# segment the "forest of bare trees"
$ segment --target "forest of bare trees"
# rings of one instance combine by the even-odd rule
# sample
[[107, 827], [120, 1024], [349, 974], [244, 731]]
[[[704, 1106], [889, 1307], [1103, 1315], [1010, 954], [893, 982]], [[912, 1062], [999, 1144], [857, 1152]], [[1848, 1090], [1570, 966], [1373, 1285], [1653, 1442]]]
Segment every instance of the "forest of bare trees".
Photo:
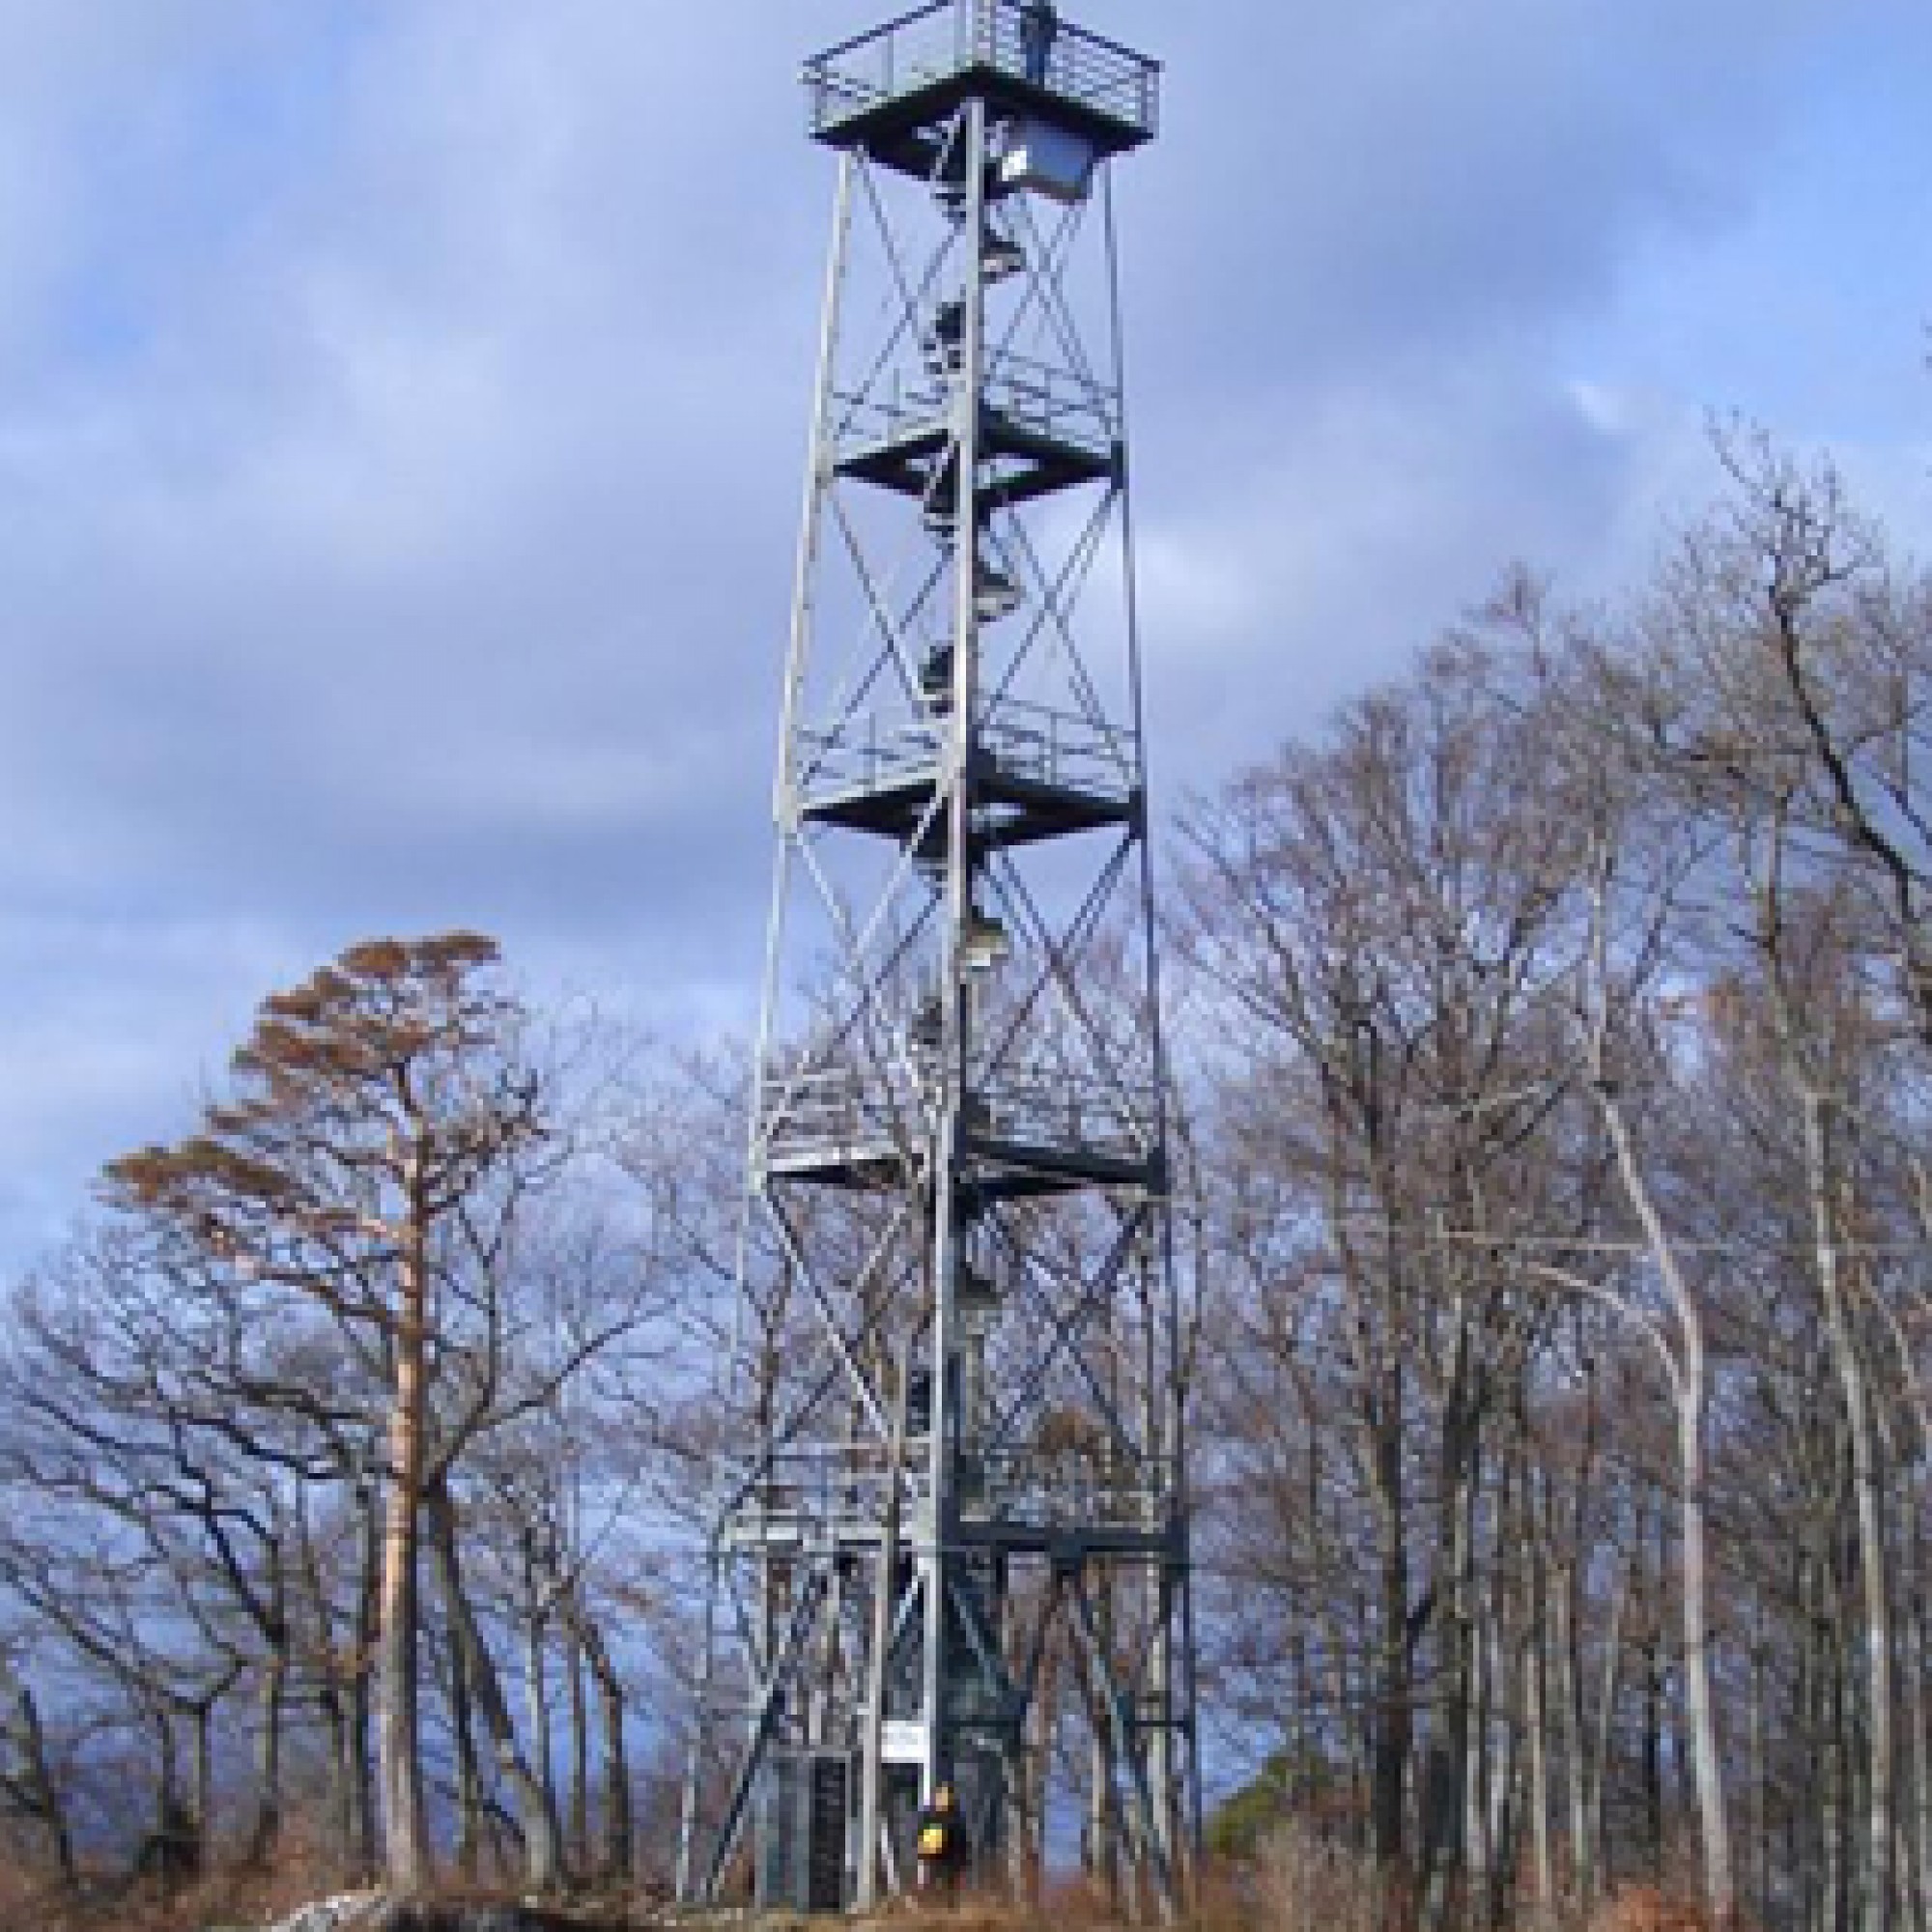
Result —
[[[1581, 1925], [1619, 1891], [1652, 1887], [1730, 1924], [1883, 1932], [1932, 1923], [1932, 584], [1856, 512], [1836, 477], [1741, 433], [1722, 440], [1718, 501], [1618, 608], [1577, 611], [1524, 572], [1392, 683], [1174, 814], [1163, 835], [1170, 1034], [1185, 1156], [1177, 1214], [1194, 1321], [1188, 1352], [1211, 1850], [1236, 1874], [1348, 1865], [1381, 1926]], [[0, 1821], [19, 1869], [53, 1893], [141, 1865], [162, 1887], [205, 1865], [298, 1865], [318, 1883], [510, 1875], [524, 1889], [662, 1883], [683, 1740], [696, 1544], [722, 1421], [706, 1392], [728, 1310], [742, 1123], [728, 1055], [678, 1056], [520, 997], [490, 941], [459, 934], [360, 945], [271, 998], [186, 1133], [113, 1159], [73, 1239], [13, 1281], [0, 1360]]]

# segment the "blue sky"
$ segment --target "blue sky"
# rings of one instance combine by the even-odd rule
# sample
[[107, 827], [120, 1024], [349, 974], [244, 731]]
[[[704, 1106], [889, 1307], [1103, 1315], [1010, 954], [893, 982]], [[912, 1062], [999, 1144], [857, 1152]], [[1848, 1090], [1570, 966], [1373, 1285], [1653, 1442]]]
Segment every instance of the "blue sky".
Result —
[[[365, 933], [463, 923], [497, 931], [535, 983], [581, 987], [679, 1033], [749, 1024], [766, 877], [765, 810], [831, 167], [801, 135], [797, 60], [873, 17], [843, 0], [668, 9], [633, 0], [0, 0], [0, 1258], [25, 1259], [71, 1217], [102, 1157], [180, 1125], [264, 991]], [[1907, 548], [1931, 508], [1932, 11], [1898, 0], [1226, 0], [1210, 8], [1097, 0], [1068, 14], [1168, 60], [1166, 131], [1122, 180], [1154, 768], [1172, 797], [1317, 722], [1527, 558], [1580, 595], [1610, 595], [1713, 484], [1705, 421], [1738, 409], [1800, 443], [1831, 445]]]

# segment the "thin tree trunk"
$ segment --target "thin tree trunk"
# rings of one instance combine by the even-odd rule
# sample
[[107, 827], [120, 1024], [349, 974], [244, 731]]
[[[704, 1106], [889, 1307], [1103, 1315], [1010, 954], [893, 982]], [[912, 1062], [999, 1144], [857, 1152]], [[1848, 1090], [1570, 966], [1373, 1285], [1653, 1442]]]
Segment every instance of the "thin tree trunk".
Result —
[[629, 1884], [632, 1874], [631, 1783], [625, 1734], [625, 1699], [622, 1684], [598, 1627], [575, 1595], [569, 1605], [574, 1631], [588, 1664], [596, 1690], [601, 1719], [604, 1802], [602, 1869], [608, 1883]]
[[1686, 1707], [1703, 1852], [1706, 1905], [1719, 1928], [1735, 1923], [1736, 1904], [1730, 1838], [1717, 1733], [1708, 1606], [1709, 1574], [1705, 1506], [1707, 1374], [1701, 1313], [1653, 1199], [1615, 1091], [1599, 1076], [1598, 1098], [1625, 1194], [1643, 1230], [1650, 1253], [1665, 1285], [1676, 1319], [1675, 1388], [1679, 1479], [1679, 1538]]
[[190, 1710], [193, 1728], [193, 1776], [191, 1809], [198, 1865], [212, 1844], [213, 1793], [213, 1714], [217, 1703], [213, 1697], [195, 1703]]
[[1513, 1649], [1507, 1595], [1499, 1580], [1489, 1636], [1492, 1648], [1492, 1681], [1501, 1735], [1492, 1743], [1487, 1804], [1490, 1846], [1488, 1916], [1491, 1925], [1501, 1924], [1517, 1862], [1518, 1726], [1512, 1721], [1519, 1701], [1512, 1694], [1509, 1664]]
[[589, 1757], [588, 1716], [582, 1649], [573, 1621], [565, 1619], [563, 1655], [568, 1720], [569, 1767], [567, 1839], [569, 1863], [574, 1873], [584, 1874], [590, 1870], [589, 1817]]
[[526, 1531], [524, 1543], [525, 1585], [528, 1615], [526, 1630], [525, 1684], [529, 1746], [528, 1754], [530, 1773], [542, 1795], [546, 1812], [554, 1819], [556, 1815], [548, 1684], [548, 1619], [544, 1601], [545, 1583], [539, 1573], [532, 1532]]
[[1795, 1806], [1808, 1824], [1809, 1866], [1813, 1883], [1812, 1925], [1820, 1932], [1836, 1932], [1839, 1921], [1836, 1801], [1838, 1787], [1833, 1681], [1834, 1666], [1830, 1637], [1829, 1548], [1822, 1548], [1807, 1567], [1805, 1651], [1809, 1677], [1810, 1762], [1816, 1769], [1817, 1804]]
[[340, 1689], [331, 1672], [326, 1668], [317, 1694], [327, 1741], [327, 1761], [326, 1801], [336, 1872], [345, 1878], [359, 1877], [349, 1726]]
[[1755, 1857], [1754, 1905], [1760, 1917], [1767, 1911], [1770, 1889], [1769, 1796], [1768, 1782], [1766, 1688], [1766, 1647], [1762, 1600], [1754, 1606], [1751, 1662], [1749, 1716], [1749, 1764], [1752, 1798], [1752, 1840]]
[[1550, 1803], [1548, 1638], [1553, 1621], [1548, 1614], [1546, 1553], [1541, 1536], [1536, 1534], [1533, 1505], [1524, 1512], [1525, 1528], [1531, 1533], [1529, 1608], [1523, 1642], [1522, 1675], [1528, 1752], [1528, 1804], [1539, 1926], [1552, 1925], [1556, 1907], [1556, 1888], [1549, 1827]]
[[261, 1685], [261, 1704], [256, 1750], [256, 1790], [254, 1822], [250, 1831], [246, 1855], [249, 1864], [260, 1867], [270, 1860], [280, 1833], [282, 1818], [282, 1749], [288, 1665], [286, 1645], [273, 1651], [265, 1667]]
[[1891, 1634], [1879, 1473], [1865, 1376], [1845, 1303], [1832, 1205], [1831, 1155], [1821, 1094], [1807, 1086], [1803, 1094], [1806, 1173], [1819, 1283], [1827, 1318], [1827, 1331], [1845, 1409], [1851, 1458], [1862, 1594], [1868, 1725], [1866, 1843], [1868, 1872], [1860, 1922], [1870, 1932], [1887, 1932], [1891, 1922], [1894, 1758], [1892, 1731]]
[[480, 1762], [475, 1741], [473, 1700], [470, 1692], [466, 1653], [452, 1633], [447, 1635], [447, 1688], [451, 1734], [455, 1754], [456, 1866], [465, 1881], [474, 1881], [479, 1873], [485, 1825], [485, 1803]]
[[336, 1875], [346, 1879], [360, 1879], [365, 1872], [355, 1822], [355, 1782], [351, 1764], [350, 1723], [342, 1692], [344, 1673], [335, 1634], [333, 1609], [326, 1589], [310, 1525], [306, 1487], [298, 1485], [293, 1508], [298, 1576], [314, 1623], [314, 1645], [319, 1683], [316, 1694], [324, 1724], [327, 1747], [327, 1806]]
[[1386, 1886], [1396, 1887], [1404, 1849], [1404, 1796], [1411, 1735], [1411, 1691], [1408, 1638], [1409, 1573], [1402, 1418], [1404, 1378], [1398, 1365], [1386, 1371], [1378, 1400], [1383, 1410], [1376, 1440], [1377, 1500], [1381, 1541], [1372, 1812], [1375, 1854]]
[[[399, 1279], [399, 1306], [394, 1330], [394, 1382], [388, 1431], [388, 1473], [382, 1569], [379, 1646], [378, 1753], [386, 1878], [392, 1891], [405, 1897], [422, 1894], [433, 1879], [420, 1752], [418, 1537], [424, 1472], [427, 1407], [427, 1288], [426, 1215], [413, 1200]], [[420, 1159], [412, 1159], [412, 1194], [420, 1192]]]
[[1842, 1596], [1833, 1576], [1831, 1596], [1833, 1614], [1828, 1655], [1828, 1683], [1830, 1737], [1828, 1791], [1829, 1838], [1828, 1842], [1829, 1902], [1833, 1927], [1849, 1927], [1857, 1886], [1857, 1874], [1852, 1856], [1853, 1840], [1850, 1780], [1854, 1751], [1846, 1691], [1846, 1661], [1842, 1645]]
[[1656, 1572], [1650, 1568], [1651, 1556], [1646, 1541], [1647, 1521], [1640, 1508], [1637, 1521], [1638, 1562], [1642, 1567], [1643, 1610], [1641, 1642], [1643, 1704], [1642, 1732], [1639, 1755], [1649, 1878], [1655, 1883], [1662, 1879], [1665, 1845], [1662, 1734], [1664, 1689], [1661, 1653], [1663, 1607], [1662, 1550], [1658, 1551]]
[[1911, 1558], [1913, 1573], [1910, 1623], [1910, 1717], [1914, 1754], [1914, 1822], [1918, 1924], [1932, 1923], [1932, 1711], [1928, 1711], [1926, 1676], [1927, 1630], [1922, 1541], [1918, 1520], [1918, 1505], [1916, 1499], [1908, 1505], [1912, 1517]]
[[515, 1795], [524, 1842], [525, 1883], [539, 1893], [555, 1890], [561, 1877], [557, 1824], [547, 1794], [518, 1748], [513, 1721], [497, 1672], [462, 1586], [454, 1505], [445, 1486], [438, 1481], [425, 1495], [430, 1548], [453, 1645], [461, 1651], [473, 1701], [490, 1736], [498, 1767]]
[[1427, 1932], [1436, 1932], [1448, 1923], [1457, 1886], [1467, 1866], [1467, 1837], [1463, 1818], [1471, 1738], [1472, 1659], [1477, 1499], [1481, 1484], [1482, 1445], [1480, 1431], [1463, 1420], [1467, 1331], [1460, 1328], [1443, 1428], [1447, 1523], [1438, 1537], [1438, 1561], [1442, 1573], [1435, 1611], [1436, 1650], [1443, 1662], [1445, 1713], [1439, 1721], [1443, 1735], [1433, 1740], [1424, 1785], [1421, 1840], [1422, 1918]]
[[364, 1562], [357, 1603], [353, 1668], [349, 1680], [349, 1766], [358, 1876], [372, 1877], [380, 1866], [379, 1816], [372, 1740], [376, 1681], [369, 1661], [378, 1657], [381, 1642], [384, 1502], [375, 1490], [367, 1489], [361, 1499], [365, 1535]]
[[1492, 1849], [1486, 1804], [1491, 1700], [1491, 1651], [1486, 1641], [1487, 1589], [1478, 1584], [1470, 1598], [1470, 1640], [1468, 1654], [1468, 1716], [1464, 1761], [1461, 1776], [1463, 1809], [1463, 1864], [1470, 1900], [1487, 1896]]
[[[1569, 1889], [1576, 1911], [1586, 1918], [1594, 1908], [1596, 1889], [1596, 1834], [1592, 1825], [1585, 1728], [1584, 1650], [1581, 1578], [1589, 1559], [1584, 1541], [1589, 1528], [1591, 1478], [1596, 1457], [1598, 1411], [1594, 1357], [1585, 1357], [1586, 1399], [1583, 1441], [1566, 1519], [1567, 1541], [1559, 1546], [1552, 1603], [1559, 1708], [1563, 1741], [1571, 1868]], [[1552, 1526], [1557, 1515], [1551, 1498]]]
[[1630, 1565], [1619, 1564], [1611, 1596], [1605, 1634], [1596, 1727], [1588, 1778], [1589, 1804], [1588, 1834], [1594, 1853], [1593, 1865], [1605, 1888], [1615, 1879], [1608, 1836], [1607, 1798], [1610, 1751], [1614, 1735], [1615, 1714], [1620, 1697], [1623, 1655], [1623, 1624], [1631, 1589]]
[[182, 1793], [178, 1744], [174, 1724], [168, 1711], [156, 1702], [149, 1711], [156, 1737], [156, 1763], [155, 1822], [142, 1861], [157, 1872], [162, 1898], [172, 1903], [181, 1878], [181, 1850], [187, 1815]]
[[15, 1673], [4, 1651], [0, 1652], [0, 1735], [18, 1769], [15, 1784], [29, 1817], [38, 1823], [46, 1842], [48, 1854], [65, 1889], [72, 1889], [76, 1876], [71, 1830], [64, 1802], [52, 1776], [37, 1704], [26, 1682]]
[[1571, 1872], [1571, 1895], [1577, 1911], [1587, 1914], [1594, 1900], [1594, 1855], [1589, 1812], [1580, 1643], [1576, 1584], [1570, 1564], [1560, 1566], [1552, 1598], [1552, 1643], [1555, 1662], [1557, 1713], [1560, 1726], [1564, 1766], [1563, 1795]]

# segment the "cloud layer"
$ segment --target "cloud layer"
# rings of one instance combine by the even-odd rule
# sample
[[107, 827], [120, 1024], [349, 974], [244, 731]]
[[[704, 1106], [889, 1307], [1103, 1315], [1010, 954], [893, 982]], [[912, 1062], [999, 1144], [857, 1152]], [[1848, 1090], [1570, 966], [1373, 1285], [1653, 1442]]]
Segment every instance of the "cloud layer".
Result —
[[[749, 1015], [764, 882], [765, 809], [830, 167], [800, 136], [796, 57], [866, 22], [863, 9], [645, 9], [626, 0], [347, 1], [338, 8], [239, 9], [205, 0], [0, 4], [0, 952], [11, 996], [0, 1015], [0, 1257], [25, 1255], [81, 1200], [91, 1168], [133, 1136], [167, 1131], [266, 988], [354, 935], [459, 923], [495, 929], [540, 979], [569, 979], [692, 1024]], [[1153, 724], [1167, 784], [1208, 782], [1384, 668], [1520, 554], [1595, 584], [1629, 567], [1687, 474], [1702, 408], [1741, 401], [1802, 434], [1851, 437], [1904, 499], [1920, 470], [1916, 394], [1891, 423], [1829, 372], [1877, 342], [1917, 353], [1925, 224], [1898, 195], [1926, 177], [1927, 31], [1904, 4], [1520, 0], [1174, 8], [1116, 0], [1094, 23], [1169, 60], [1165, 138], [1122, 176]], [[1802, 242], [1807, 284], [1842, 287], [1889, 242], [1873, 301], [1810, 302], [1801, 341], [1761, 306]], [[1829, 223], [1831, 175], [1862, 154], [1856, 214]]]

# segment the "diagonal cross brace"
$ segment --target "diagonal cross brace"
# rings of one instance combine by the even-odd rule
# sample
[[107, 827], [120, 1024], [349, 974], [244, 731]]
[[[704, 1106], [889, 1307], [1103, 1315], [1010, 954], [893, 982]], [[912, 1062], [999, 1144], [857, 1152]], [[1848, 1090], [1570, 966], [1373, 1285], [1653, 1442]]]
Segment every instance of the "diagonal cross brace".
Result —
[[733, 1851], [753, 1784], [783, 1706], [783, 1697], [805, 1650], [805, 1644], [826, 1588], [826, 1572], [817, 1569], [810, 1577], [793, 1609], [784, 1639], [766, 1683], [757, 1717], [737, 1773], [706, 1874], [702, 1895], [708, 1903], [715, 1903], [724, 1867]]
[[1098, 1634], [1092, 1605], [1083, 1577], [1077, 1573], [1069, 1578], [1078, 1630], [1086, 1651], [1094, 1687], [1107, 1709], [1116, 1755], [1125, 1763], [1141, 1813], [1147, 1854], [1152, 1865], [1162, 1922], [1173, 1922], [1177, 1915], [1177, 1896], [1165, 1832], [1160, 1826], [1144, 1754], [1137, 1742], [1138, 1725], [1126, 1707], [1112, 1667]]

